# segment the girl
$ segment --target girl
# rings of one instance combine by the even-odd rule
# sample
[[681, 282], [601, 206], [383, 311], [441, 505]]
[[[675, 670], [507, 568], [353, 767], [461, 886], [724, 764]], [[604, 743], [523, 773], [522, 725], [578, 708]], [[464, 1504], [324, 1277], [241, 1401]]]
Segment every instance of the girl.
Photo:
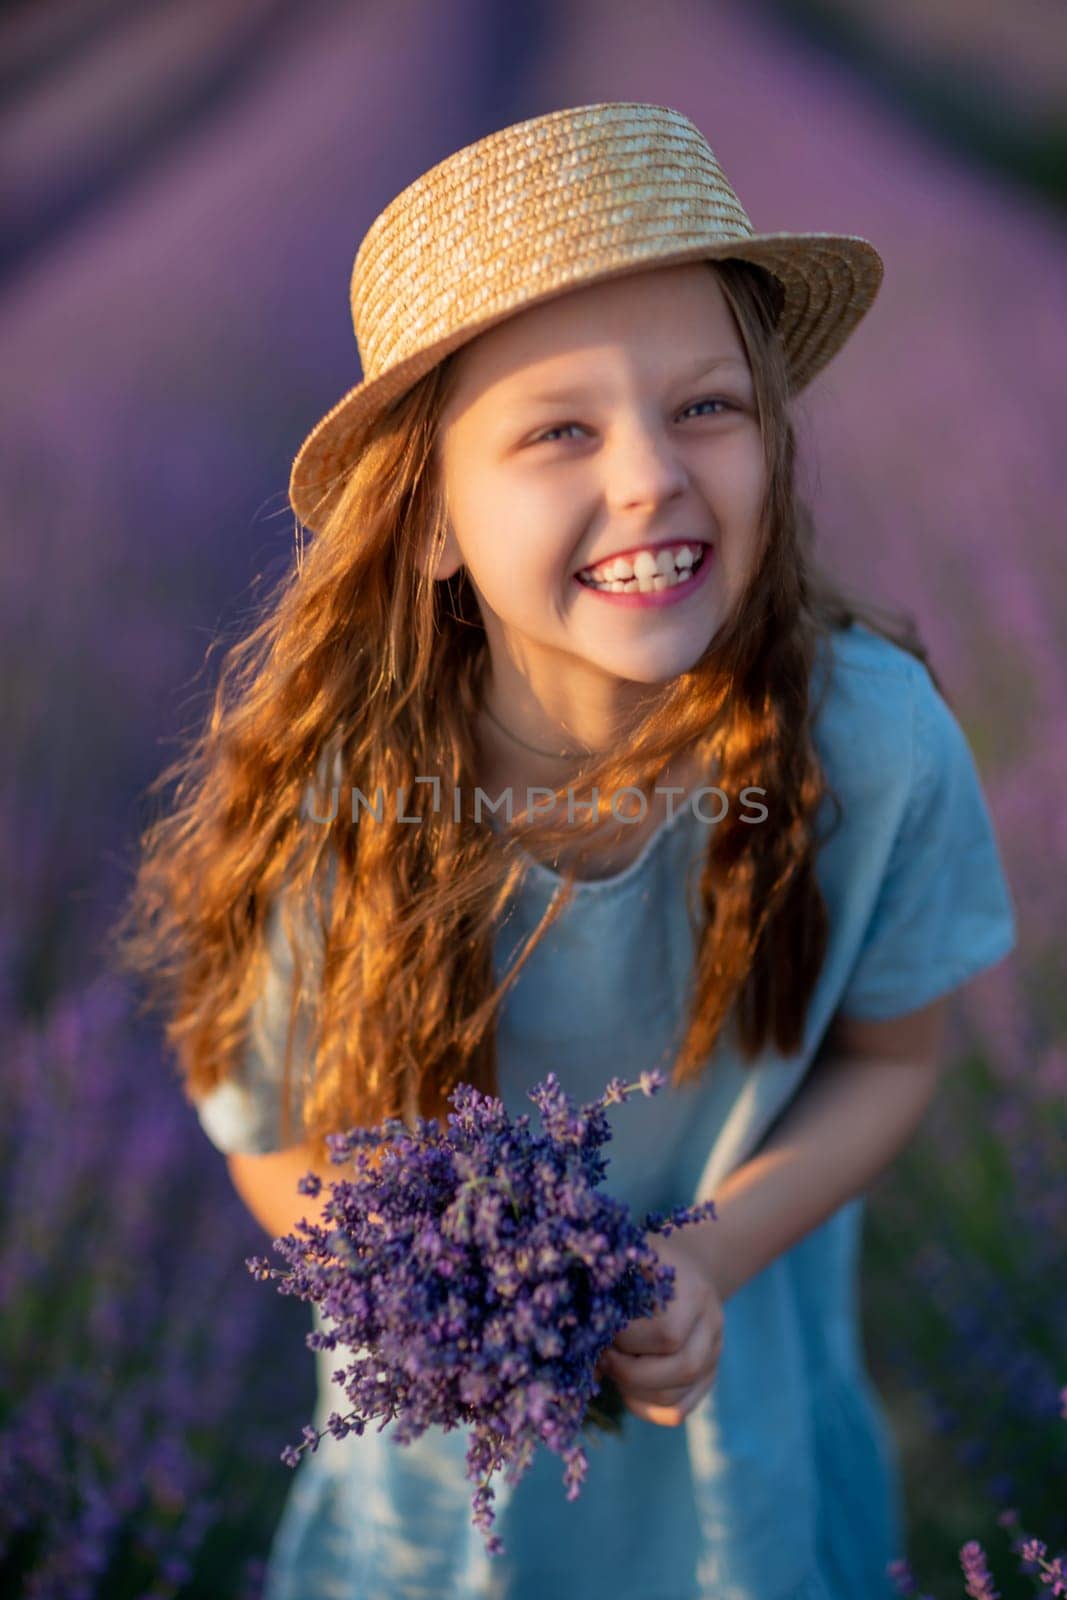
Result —
[[[351, 308], [365, 376], [314, 429], [295, 460], [289, 495], [312, 540], [260, 626], [227, 659], [212, 719], [179, 765], [179, 803], [146, 837], [126, 957], [160, 984], [190, 1097], [253, 1213], [274, 1236], [316, 1210], [295, 1189], [307, 1169], [336, 1180], [324, 1135], [397, 1115], [445, 1116], [457, 1081], [499, 1094], [514, 1115], [550, 1068], [579, 1102], [658, 1064], [671, 1069], [670, 1089], [614, 1107], [607, 1188], [640, 1214], [714, 1197], [719, 1217], [655, 1243], [677, 1273], [671, 1306], [624, 1329], [604, 1359], [629, 1408], [623, 1433], [599, 1439], [580, 1498], [566, 1501], [559, 1458], [543, 1450], [517, 1487], [493, 1483], [504, 1557], [487, 1557], [471, 1518], [465, 1430], [432, 1430], [402, 1449], [385, 1432], [323, 1441], [301, 1459], [271, 1553], [267, 1600], [505, 1597], [509, 1600], [874, 1600], [904, 1542], [896, 1450], [860, 1352], [855, 1278], [865, 1192], [914, 1134], [936, 1085], [947, 995], [1014, 947], [1014, 912], [971, 752], [913, 634], [846, 600], [813, 561], [811, 519], [795, 488], [791, 398], [830, 360], [874, 300], [883, 264], [866, 240], [823, 234], [756, 234], [708, 145], [689, 119], [666, 107], [614, 102], [554, 112], [496, 132], [424, 173], [377, 217], [355, 257]], [[317, 1427], [339, 1404], [335, 1354], [320, 1352]]]

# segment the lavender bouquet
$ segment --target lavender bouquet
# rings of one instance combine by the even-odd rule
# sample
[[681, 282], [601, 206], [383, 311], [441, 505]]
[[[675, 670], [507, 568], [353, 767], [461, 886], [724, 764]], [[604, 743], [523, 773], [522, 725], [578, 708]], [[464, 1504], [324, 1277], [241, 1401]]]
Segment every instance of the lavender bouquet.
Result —
[[[715, 1216], [714, 1203], [647, 1215], [642, 1230], [624, 1203], [597, 1191], [608, 1165], [599, 1148], [612, 1137], [605, 1109], [638, 1089], [648, 1097], [667, 1083], [659, 1070], [643, 1072], [633, 1085], [614, 1077], [601, 1098], [577, 1110], [552, 1073], [528, 1095], [540, 1111], [543, 1134], [531, 1134], [529, 1114], [510, 1120], [501, 1101], [462, 1083], [453, 1092], [447, 1130], [437, 1120], [417, 1118], [413, 1133], [399, 1119], [327, 1138], [333, 1163], [352, 1162], [355, 1177], [333, 1183], [321, 1225], [300, 1220], [298, 1231], [274, 1242], [291, 1269], [276, 1272], [263, 1257], [248, 1257], [247, 1268], [259, 1279], [277, 1278], [279, 1292], [318, 1303], [333, 1329], [307, 1334], [309, 1349], [347, 1348], [355, 1359], [332, 1375], [353, 1405], [349, 1414], [330, 1413], [327, 1431], [305, 1426], [301, 1447], [286, 1446], [281, 1458], [291, 1467], [329, 1431], [338, 1439], [380, 1417], [397, 1444], [410, 1443], [432, 1424], [471, 1428], [465, 1474], [475, 1485], [472, 1514], [492, 1556], [505, 1551], [493, 1528], [491, 1474], [501, 1468], [512, 1486], [523, 1477], [539, 1440], [564, 1459], [567, 1500], [577, 1499], [589, 1463], [578, 1437], [583, 1427], [612, 1425], [594, 1370], [601, 1354], [629, 1321], [660, 1310], [673, 1296], [674, 1268], [661, 1262], [644, 1236]], [[311, 1172], [299, 1181], [298, 1192], [315, 1196], [322, 1181]], [[385, 1146], [376, 1166], [364, 1152], [370, 1146]]]

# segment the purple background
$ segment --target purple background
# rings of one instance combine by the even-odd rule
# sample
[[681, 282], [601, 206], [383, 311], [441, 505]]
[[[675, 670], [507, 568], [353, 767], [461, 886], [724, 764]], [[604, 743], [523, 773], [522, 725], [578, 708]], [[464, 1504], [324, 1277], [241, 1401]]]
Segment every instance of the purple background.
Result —
[[[937, 1193], [971, 1228], [969, 1295], [1005, 1290], [1007, 1237], [1035, 1270], [1064, 1181], [1054, 1157], [1067, 1080], [1060, 927], [1067, 907], [1067, 713], [1064, 400], [1067, 336], [1064, 208], [1025, 173], [967, 155], [967, 132], [934, 131], [917, 84], [982, 103], [989, 127], [1052, 138], [1062, 35], [1027, 6], [1010, 52], [948, 2], [927, 14], [836, 4], [826, 11], [872, 30], [842, 54], [817, 38], [805, 5], [580, 3], [503, 6], [477, 0], [366, 5], [199, 0], [161, 5], [50, 3], [9, 7], [0, 20], [0, 472], [5, 550], [1, 642], [7, 744], [0, 851], [0, 971], [7, 1038], [0, 1278], [16, 1311], [3, 1335], [0, 1584], [30, 1595], [235, 1593], [245, 1557], [248, 1595], [290, 1476], [277, 1457], [311, 1412], [305, 1311], [249, 1281], [241, 1259], [263, 1243], [181, 1096], [174, 1065], [95, 953], [131, 871], [146, 785], [172, 756], [172, 737], [202, 713], [214, 675], [208, 643], [240, 631], [293, 556], [288, 467], [306, 432], [360, 376], [346, 294], [359, 239], [386, 201], [432, 163], [499, 126], [566, 105], [621, 98], [673, 105], [706, 134], [757, 230], [827, 230], [868, 236], [886, 259], [886, 280], [872, 313], [798, 404], [803, 470], [828, 555], [846, 581], [915, 616], [975, 751], [1021, 912], [1021, 950], [960, 997], [953, 1036], [967, 1108], [919, 1138], [974, 1172], [980, 1131], [997, 1137], [974, 1191]], [[929, 1327], [872, 1325], [875, 1359], [894, 1383], [921, 1554], [931, 1575], [987, 1513], [986, 1492], [1039, 1496], [1058, 1443], [1052, 1341], [1066, 1331], [1063, 1296], [1038, 1272], [1034, 1316], [1009, 1351], [954, 1330], [948, 1354]], [[885, 1233], [870, 1265], [872, 1305], [948, 1245], [924, 1217], [890, 1228], [896, 1179], [878, 1202]], [[944, 1389], [962, 1384], [939, 1462], [959, 1474], [957, 1518], [921, 1503], [930, 1447], [908, 1411]], [[980, 1399], [1021, 1358], [1020, 1396], [990, 1436]]]

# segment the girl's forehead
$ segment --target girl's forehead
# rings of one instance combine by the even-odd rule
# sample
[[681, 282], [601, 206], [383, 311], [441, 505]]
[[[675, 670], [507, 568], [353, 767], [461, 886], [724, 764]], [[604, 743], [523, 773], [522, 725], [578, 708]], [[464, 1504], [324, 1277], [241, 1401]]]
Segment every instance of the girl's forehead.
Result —
[[569, 381], [593, 367], [607, 371], [620, 364], [649, 372], [653, 378], [670, 375], [704, 351], [711, 358], [732, 360], [747, 371], [745, 352], [721, 288], [703, 262], [627, 275], [567, 292], [515, 314], [476, 337], [457, 352], [456, 386], [467, 395], [538, 392]]
[[646, 336], [659, 330], [666, 337], [690, 323], [716, 322], [730, 319], [727, 303], [719, 282], [706, 263], [699, 262], [627, 273], [559, 293], [510, 317], [481, 337], [499, 344], [543, 345], [549, 349], [568, 347], [592, 331], [620, 336], [630, 331]]

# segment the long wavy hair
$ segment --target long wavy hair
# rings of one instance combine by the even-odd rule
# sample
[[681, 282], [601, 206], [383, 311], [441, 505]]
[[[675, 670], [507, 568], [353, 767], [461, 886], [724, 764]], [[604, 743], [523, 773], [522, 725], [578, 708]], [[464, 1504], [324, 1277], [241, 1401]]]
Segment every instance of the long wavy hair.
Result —
[[[489, 665], [487, 634], [465, 568], [446, 581], [431, 578], [447, 529], [437, 446], [457, 360], [452, 354], [363, 432], [321, 525], [250, 632], [227, 649], [209, 714], [148, 792], [175, 791], [142, 836], [134, 886], [111, 937], [113, 961], [145, 978], [192, 1100], [239, 1073], [253, 1008], [266, 976], [272, 915], [294, 958], [283, 1072], [281, 1143], [309, 1142], [325, 1161], [325, 1134], [393, 1118], [446, 1117], [449, 1093], [459, 1080], [498, 1093], [494, 1014], [534, 948], [571, 898], [575, 873], [568, 867], [538, 926], [500, 981], [495, 982], [492, 935], [535, 850], [547, 858], [576, 825], [539, 816], [495, 829], [474, 816], [478, 769], [475, 729]], [[621, 746], [589, 761], [557, 791], [556, 803], [632, 786], [649, 795], [664, 766], [687, 751], [717, 763], [716, 783], [728, 797], [750, 784], [774, 796], [769, 821], [754, 827], [731, 808], [710, 832], [699, 881], [700, 914], [690, 1008], [671, 1080], [680, 1085], [703, 1072], [729, 1018], [743, 1062], [800, 1048], [807, 1007], [826, 953], [829, 915], [815, 875], [816, 814], [825, 793], [842, 814], [813, 745], [810, 687], [817, 651], [833, 631], [861, 621], [930, 665], [912, 621], [850, 596], [817, 568], [812, 515], [797, 491], [777, 281], [757, 266], [735, 260], [710, 263], [733, 314], [753, 374], [766, 473], [757, 552], [747, 590], [693, 669], [650, 691]], [[322, 791], [339, 772], [378, 811], [330, 811]], [[289, 1116], [293, 1069], [299, 1072], [300, 1127]]]

